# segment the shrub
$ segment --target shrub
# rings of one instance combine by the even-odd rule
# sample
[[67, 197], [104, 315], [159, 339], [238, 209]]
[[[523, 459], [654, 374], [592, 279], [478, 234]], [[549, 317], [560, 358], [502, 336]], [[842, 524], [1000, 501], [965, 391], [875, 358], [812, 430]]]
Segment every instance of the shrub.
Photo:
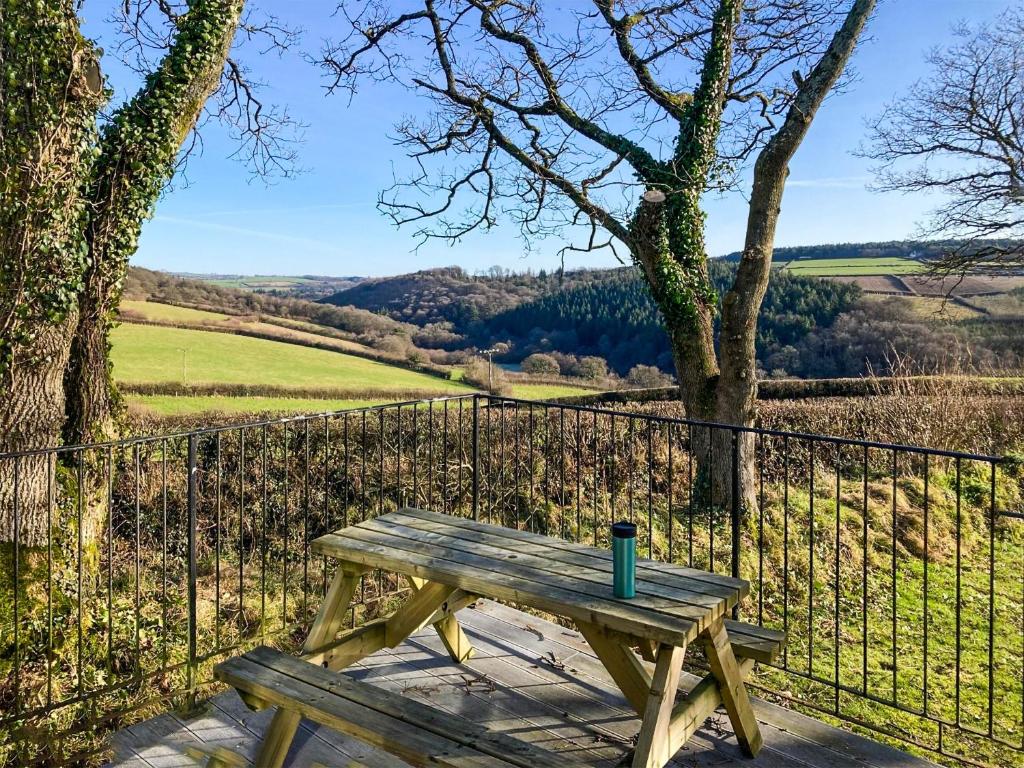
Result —
[[633, 367], [629, 372], [627, 376], [627, 382], [631, 387], [638, 388], [653, 388], [670, 386], [673, 382], [672, 377], [654, 366], [640, 364]]
[[493, 365], [489, 371], [488, 362], [476, 356], [465, 363], [463, 371], [463, 379], [469, 384], [497, 395], [503, 395], [509, 393], [509, 387], [504, 369], [497, 365]]
[[560, 367], [556, 359], [550, 355], [539, 353], [535, 353], [530, 355], [524, 359], [521, 366], [524, 373], [535, 375], [560, 375]]
[[573, 371], [574, 375], [587, 379], [596, 380], [607, 378], [608, 373], [608, 364], [604, 358], [596, 356], [583, 356], [577, 363]]

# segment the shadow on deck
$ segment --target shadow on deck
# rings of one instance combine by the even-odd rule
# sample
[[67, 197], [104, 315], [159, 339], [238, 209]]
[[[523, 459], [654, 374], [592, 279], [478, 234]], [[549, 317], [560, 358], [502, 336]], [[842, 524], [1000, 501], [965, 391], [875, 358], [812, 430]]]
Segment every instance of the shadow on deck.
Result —
[[[487, 600], [474, 607], [460, 612], [459, 619], [477, 650], [477, 656], [462, 667], [452, 664], [433, 631], [423, 631], [398, 649], [381, 651], [347, 670], [352, 676], [407, 695], [555, 751], [571, 753], [589, 765], [616, 766], [629, 754], [640, 723], [578, 633]], [[723, 712], [712, 717], [675, 757], [672, 766], [701, 767], [928, 768], [934, 764], [771, 704], [754, 701], [766, 745], [756, 761], [742, 758]], [[170, 768], [199, 765], [186, 751], [190, 747], [224, 746], [254, 759], [259, 740], [273, 712], [251, 713], [232, 690], [212, 698], [204, 714], [186, 721], [168, 713], [120, 731], [113, 737], [114, 764], [126, 768]], [[403, 764], [393, 757], [329, 730], [304, 721], [285, 765], [364, 766], [371, 768], [391, 768]]]

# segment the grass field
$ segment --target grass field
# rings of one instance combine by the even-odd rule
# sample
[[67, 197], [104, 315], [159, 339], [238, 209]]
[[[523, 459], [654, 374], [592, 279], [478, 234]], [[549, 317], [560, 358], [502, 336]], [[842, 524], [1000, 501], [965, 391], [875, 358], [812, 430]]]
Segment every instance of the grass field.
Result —
[[545, 400], [593, 393], [598, 390], [568, 385], [548, 384], [533, 384], [516, 382], [511, 385], [511, 396], [524, 399]]
[[[389, 400], [367, 400], [272, 397], [260, 397], [143, 395], [131, 394], [126, 396], [129, 407], [137, 412], [161, 416], [186, 416], [207, 413], [239, 414], [244, 413], [303, 414], [333, 411], [378, 405]], [[525, 399], [544, 400], [590, 393], [594, 390], [567, 386], [519, 384], [512, 387], [512, 396]]]
[[[303, 396], [151, 395], [128, 394], [127, 404], [138, 413], [161, 416], [184, 416], [205, 413], [259, 413], [292, 414], [340, 410], [400, 399], [411, 393], [459, 394], [474, 391], [455, 371], [451, 381], [346, 354], [345, 350], [357, 351], [367, 349], [358, 344], [317, 334], [315, 324], [302, 324], [309, 330], [295, 330], [236, 316], [151, 302], [130, 300], [121, 303], [128, 316], [156, 322], [223, 327], [226, 333], [194, 329], [146, 326], [124, 322], [112, 335], [115, 379], [131, 384], [180, 383], [194, 385], [236, 385], [346, 389], [362, 399], [322, 399]], [[546, 400], [584, 394], [595, 390], [571, 385], [516, 383], [511, 386], [511, 396], [527, 399]], [[238, 329], [335, 347], [337, 352], [230, 334]], [[366, 400], [367, 390], [381, 392], [382, 400]]]
[[286, 289], [300, 285], [308, 285], [318, 282], [310, 278], [290, 276], [238, 276], [220, 278], [206, 279], [205, 282], [222, 287], [258, 290]]
[[781, 268], [801, 276], [841, 276], [903, 274], [911, 274], [923, 271], [923, 265], [916, 260], [895, 258], [853, 258], [849, 259], [812, 259], [788, 262]]
[[206, 324], [217, 323], [229, 320], [230, 316], [226, 314], [177, 306], [155, 302], [132, 300], [123, 300], [120, 304], [120, 311], [128, 313], [128, 317], [136, 315], [146, 320], [164, 322]]
[[146, 301], [122, 301], [121, 308], [129, 313], [125, 318], [128, 323], [135, 317], [154, 322], [171, 323], [201, 327], [221, 327], [227, 332], [246, 331], [285, 340], [289, 340], [376, 356], [380, 354], [371, 348], [357, 342], [338, 337], [338, 333], [332, 329], [307, 322], [293, 321], [294, 329], [255, 319], [251, 316], [237, 316]]
[[387, 400], [348, 400], [301, 398], [201, 396], [138, 395], [129, 395], [126, 399], [130, 409], [138, 413], [161, 416], [187, 416], [208, 413], [239, 414], [243, 413], [304, 414], [328, 412], [378, 405]]
[[124, 324], [112, 332], [114, 375], [117, 381], [136, 383], [180, 382], [194, 384], [240, 384], [291, 387], [327, 387], [366, 391], [375, 389], [401, 396], [402, 391], [431, 390], [441, 394], [472, 392], [467, 385], [336, 352], [222, 333], [185, 329]]

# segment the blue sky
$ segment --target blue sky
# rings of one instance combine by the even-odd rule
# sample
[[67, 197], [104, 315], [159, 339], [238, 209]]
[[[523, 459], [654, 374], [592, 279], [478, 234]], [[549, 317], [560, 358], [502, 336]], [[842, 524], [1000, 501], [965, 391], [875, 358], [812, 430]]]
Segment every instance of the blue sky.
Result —
[[[250, 177], [244, 166], [229, 157], [235, 145], [214, 125], [204, 132], [202, 155], [190, 160], [187, 185], [178, 181], [159, 203], [155, 218], [145, 225], [135, 265], [174, 271], [271, 274], [383, 275], [454, 264], [476, 271], [496, 264], [515, 269], [556, 267], [562, 240], [548, 239], [526, 254], [515, 227], [510, 223], [452, 246], [435, 242], [417, 250], [412, 228], [397, 229], [374, 207], [378, 193], [403, 166], [401, 151], [387, 137], [394, 122], [419, 108], [416, 99], [393, 86], [365, 87], [350, 105], [344, 96], [325, 96], [321, 74], [296, 52], [247, 58], [255, 74], [267, 84], [263, 99], [287, 105], [293, 115], [307, 125], [299, 153], [303, 174], [268, 185]], [[791, 167], [776, 244], [781, 246], [908, 238], [934, 202], [927, 198], [875, 193], [864, 188], [870, 180], [869, 163], [851, 154], [865, 136], [865, 122], [927, 71], [923, 59], [928, 48], [948, 42], [954, 21], [989, 19], [1007, 7], [1009, 0], [883, 0], [870, 29], [871, 39], [862, 45], [855, 57], [856, 80], [824, 105]], [[709, 252], [714, 256], [737, 249], [742, 243], [747, 208], [742, 193], [707, 199]], [[262, 5], [304, 30], [304, 46], [315, 51], [332, 26], [333, 2], [262, 0]], [[87, 1], [82, 11], [88, 32], [109, 48], [108, 28], [102, 23], [114, 0]], [[566, 267], [615, 265], [611, 254], [567, 254]], [[108, 55], [103, 67], [119, 94], [136, 86]]]

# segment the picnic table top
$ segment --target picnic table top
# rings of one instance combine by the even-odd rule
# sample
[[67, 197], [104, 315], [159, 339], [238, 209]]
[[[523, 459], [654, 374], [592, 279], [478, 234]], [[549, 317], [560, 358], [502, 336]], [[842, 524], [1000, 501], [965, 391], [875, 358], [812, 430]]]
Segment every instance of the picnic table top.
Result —
[[510, 601], [598, 626], [611, 632], [683, 647], [746, 596], [749, 588], [747, 581], [677, 565], [638, 558], [635, 599], [617, 599], [612, 592], [612, 552], [542, 535], [409, 507], [319, 537], [312, 545], [313, 552], [359, 566], [383, 569], [454, 586], [472, 594]]

